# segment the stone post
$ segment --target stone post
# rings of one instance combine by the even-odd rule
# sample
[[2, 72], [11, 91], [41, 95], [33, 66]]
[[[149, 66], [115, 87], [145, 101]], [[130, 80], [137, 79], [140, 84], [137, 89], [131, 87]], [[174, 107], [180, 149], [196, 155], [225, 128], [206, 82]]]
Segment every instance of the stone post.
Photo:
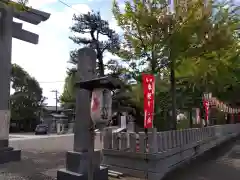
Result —
[[128, 132], [135, 132], [135, 126], [134, 117], [132, 115], [128, 115], [128, 119], [127, 123], [128, 121], [127, 128]]
[[3, 4], [0, 3], [0, 163], [3, 163], [11, 161], [16, 161], [20, 160], [21, 152], [22, 151], [17, 150], [13, 150], [13, 148], [8, 147], [9, 143], [9, 139], [10, 111], [9, 107], [10, 103], [10, 86], [11, 66], [11, 62], [12, 40], [12, 30], [13, 12], [12, 8], [8, 7]]
[[[57, 180], [84, 180], [88, 178], [88, 169], [91, 163], [94, 170], [93, 179], [96, 180], [108, 180], [108, 172], [107, 168], [100, 167], [100, 150], [92, 152], [89, 150], [95, 148], [92, 140], [92, 134], [90, 130], [92, 127], [92, 122], [90, 114], [90, 100], [91, 94], [88, 90], [82, 89], [78, 89], [76, 96], [76, 117], [74, 131], [74, 151], [67, 152], [66, 159], [66, 169], [62, 169], [58, 171], [57, 176]], [[84, 48], [79, 50], [78, 55], [78, 69], [77, 74], [80, 81], [81, 78], [81, 81], [91, 80], [95, 77], [96, 63], [96, 55], [95, 51], [89, 48]], [[92, 162], [90, 163], [90, 158]]]

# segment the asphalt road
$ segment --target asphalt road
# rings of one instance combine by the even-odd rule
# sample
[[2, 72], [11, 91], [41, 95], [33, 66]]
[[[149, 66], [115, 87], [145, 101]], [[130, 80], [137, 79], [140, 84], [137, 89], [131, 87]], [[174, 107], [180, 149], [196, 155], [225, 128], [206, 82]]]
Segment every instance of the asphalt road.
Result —
[[[56, 179], [56, 173], [58, 169], [65, 167], [65, 155], [66, 151], [73, 149], [73, 136], [69, 136], [53, 137], [43, 137], [39, 139], [30, 139], [12, 138], [10, 141], [10, 145], [15, 148], [22, 149], [22, 161], [18, 162], [13, 162], [1, 165], [0, 166], [0, 180], [52, 180]], [[240, 140], [234, 143], [223, 148], [218, 152], [211, 154], [211, 157], [205, 158], [200, 161], [194, 162], [170, 174], [165, 180], [227, 180], [225, 179], [234, 180], [240, 180]], [[98, 139], [96, 144], [97, 148], [101, 148], [100, 144]], [[131, 180], [127, 178], [123, 179]]]

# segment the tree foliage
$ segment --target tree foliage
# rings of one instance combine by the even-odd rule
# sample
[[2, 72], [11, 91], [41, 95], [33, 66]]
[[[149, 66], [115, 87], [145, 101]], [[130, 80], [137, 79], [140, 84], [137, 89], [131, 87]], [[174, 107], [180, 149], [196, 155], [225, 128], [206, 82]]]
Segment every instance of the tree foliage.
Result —
[[38, 116], [39, 111], [45, 99], [42, 95], [42, 90], [39, 84], [36, 79], [32, 77], [22, 68], [16, 64], [13, 64], [12, 66], [11, 81], [13, 90], [14, 88], [14, 92], [11, 96], [11, 118], [15, 120], [32, 119], [36, 119]]
[[60, 97], [60, 101], [64, 106], [64, 108], [69, 109], [75, 109], [75, 101], [76, 103], [75, 95], [75, 93], [76, 95], [74, 86], [75, 80], [75, 73], [69, 73], [65, 79], [64, 89], [62, 95]]
[[18, 10], [19, 11], [24, 11], [28, 9], [29, 8], [25, 5], [27, 5], [29, 1], [27, 0], [19, 0], [15, 1], [7, 0], [0, 0], [0, 3], [2, 3], [12, 7]]
[[[238, 69], [239, 51], [239, 32], [235, 30], [239, 25], [238, 7], [232, 4], [223, 4], [215, 3], [203, 4], [203, 1], [195, 1], [189, 4], [186, 8], [179, 4], [174, 7], [175, 11], [171, 13], [168, 9], [168, 1], [161, 0], [151, 1], [126, 1], [124, 10], [121, 11], [116, 0], [113, 4], [113, 12], [118, 23], [124, 32], [124, 41], [118, 55], [125, 59], [128, 64], [134, 69], [134, 73], [139, 75], [142, 72], [148, 72], [157, 75], [163, 74], [168, 87], [169, 83], [165, 77], [170, 77], [171, 87], [172, 91], [171, 95], [168, 93], [155, 99], [162, 99], [166, 96], [172, 99], [172, 111], [178, 107], [194, 106], [200, 102], [201, 94], [205, 90], [212, 91], [222, 89], [229, 83], [236, 83], [236, 74], [232, 73], [234, 69]], [[166, 105], [159, 108], [164, 109], [169, 106]]]
[[[123, 69], [118, 63], [118, 67], [113, 68], [113, 62], [116, 66], [117, 61], [113, 60], [109, 61], [106, 65], [103, 61], [105, 51], [106, 52], [115, 53], [119, 48], [119, 36], [114, 30], [109, 27], [109, 21], [103, 20], [99, 12], [95, 13], [93, 11], [86, 14], [74, 15], [73, 17], [74, 23], [72, 27], [70, 27], [74, 35], [69, 38], [81, 48], [85, 46], [93, 48], [96, 52], [97, 56], [97, 71], [99, 76], [102, 76], [106, 73], [104, 72], [106, 67], [116, 76], [118, 76], [121, 70], [122, 75]], [[76, 74], [76, 68], [78, 61], [77, 57], [78, 49], [70, 52], [70, 62], [73, 66], [68, 70], [67, 75], [65, 82], [64, 91], [60, 98], [63, 105], [67, 108], [75, 108], [75, 97], [74, 82]]]
[[[113, 13], [119, 25], [123, 31], [124, 38], [119, 43], [119, 38], [117, 34], [109, 28], [109, 24], [101, 18], [100, 14], [96, 14], [92, 12], [85, 15], [74, 16], [75, 25], [70, 29], [77, 34], [71, 38], [75, 44], [91, 47], [97, 51], [99, 75], [104, 75], [104, 67], [107, 67], [111, 74], [120, 79], [126, 84], [125, 90], [117, 91], [114, 95], [114, 100], [128, 106], [134, 107], [139, 115], [139, 124], [142, 124], [143, 100], [141, 78], [142, 73], [150, 73], [154, 74], [156, 78], [155, 115], [155, 122], [157, 126], [166, 128], [171, 126], [169, 122], [171, 111], [176, 115], [175, 111], [185, 110], [190, 111], [196, 107], [201, 107], [202, 95], [204, 91], [208, 91], [213, 92], [214, 96], [218, 97], [226, 102], [235, 104], [240, 97], [237, 93], [240, 88], [239, 83], [240, 77], [239, 60], [239, 37], [240, 20], [239, 11], [239, 7], [230, 3], [209, 2], [209, 4], [204, 4], [202, 0], [194, 1], [186, 6], [179, 4], [174, 6], [174, 11], [169, 12], [169, 7], [168, 0], [125, 1], [125, 5], [124, 10], [121, 10], [116, 0], [113, 1]], [[66, 80], [62, 101], [72, 104], [75, 100], [73, 87], [74, 75], [76, 72], [76, 68], [70, 68], [68, 76]], [[122, 60], [111, 60], [104, 66], [102, 59], [104, 50], [117, 54]], [[71, 63], [76, 65], [77, 61], [77, 50], [71, 53]], [[121, 98], [121, 92], [125, 92], [129, 98]], [[100, 34], [106, 36], [108, 41], [100, 38]], [[88, 36], [78, 36], [84, 34]]]
[[[97, 56], [98, 64], [99, 75], [102, 76], [104, 75], [104, 64], [103, 59], [104, 53], [105, 51], [114, 52], [119, 49], [119, 37], [117, 33], [112, 29], [109, 26], [109, 25], [108, 21], [102, 19], [100, 13], [98, 12], [96, 13], [92, 11], [86, 14], [75, 15], [73, 16], [74, 24], [70, 29], [74, 32], [74, 36], [70, 37], [71, 40], [76, 44], [80, 46], [85, 46], [93, 48], [96, 52]], [[76, 65], [77, 61], [77, 50], [71, 52], [70, 56], [71, 58], [70, 62], [71, 62]]]

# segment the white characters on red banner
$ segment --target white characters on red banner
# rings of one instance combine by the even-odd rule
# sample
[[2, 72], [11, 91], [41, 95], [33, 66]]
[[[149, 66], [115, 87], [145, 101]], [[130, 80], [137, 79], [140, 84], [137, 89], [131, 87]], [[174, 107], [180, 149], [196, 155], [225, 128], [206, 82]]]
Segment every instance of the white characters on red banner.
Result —
[[144, 127], [147, 128], [151, 128], [153, 124], [152, 122], [153, 122], [154, 104], [154, 77], [153, 75], [143, 74], [143, 81], [144, 99]]

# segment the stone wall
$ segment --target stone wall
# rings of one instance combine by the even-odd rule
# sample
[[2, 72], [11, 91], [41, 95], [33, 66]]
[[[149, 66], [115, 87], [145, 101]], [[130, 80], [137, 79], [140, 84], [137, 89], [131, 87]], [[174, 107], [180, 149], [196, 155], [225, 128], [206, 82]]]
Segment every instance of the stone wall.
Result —
[[161, 179], [165, 174], [187, 161], [200, 155], [214, 147], [240, 134], [240, 124], [231, 124], [227, 125], [223, 125], [211, 126], [203, 128], [199, 128], [180, 130], [173, 131], [157, 132], [156, 129], [151, 129], [146, 136], [145, 132], [135, 133], [128, 133], [112, 134], [111, 131], [106, 130], [104, 135], [103, 154], [103, 160], [102, 164], [112, 170], [118, 171], [135, 177], [144, 178], [148, 177], [149, 180]]

